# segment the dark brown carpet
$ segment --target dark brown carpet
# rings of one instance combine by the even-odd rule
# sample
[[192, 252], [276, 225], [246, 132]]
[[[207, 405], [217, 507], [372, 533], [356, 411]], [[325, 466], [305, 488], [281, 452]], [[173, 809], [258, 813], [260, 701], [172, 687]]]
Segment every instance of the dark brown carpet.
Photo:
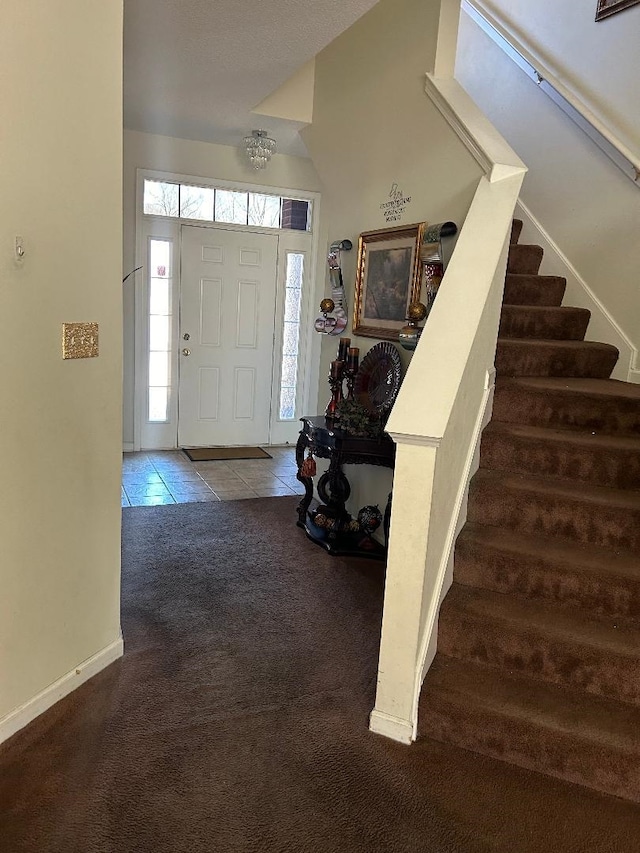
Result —
[[183, 452], [187, 455], [190, 460], [195, 462], [206, 461], [241, 460], [244, 459], [261, 459], [272, 458], [271, 454], [259, 447], [198, 447], [196, 448], [183, 448]]
[[383, 570], [378, 562], [333, 558], [312, 543], [295, 527], [297, 497], [128, 509], [124, 510], [123, 621], [127, 656], [68, 697], [0, 749], [0, 848], [3, 853], [332, 853], [546, 853], [628, 853], [639, 848], [640, 807], [426, 739], [408, 748], [369, 734], [366, 720], [373, 705], [383, 590]]
[[[640, 803], [640, 386], [608, 379], [619, 355], [612, 345], [583, 341], [590, 312], [561, 305], [566, 285], [564, 278], [537, 274], [544, 253], [538, 245], [510, 246], [496, 359], [497, 380], [492, 420], [481, 436], [480, 468], [470, 482], [467, 521], [455, 546], [454, 583], [440, 608], [437, 658], [425, 681], [420, 708], [421, 729], [434, 738]], [[518, 240], [522, 224], [515, 221], [512, 240]]]

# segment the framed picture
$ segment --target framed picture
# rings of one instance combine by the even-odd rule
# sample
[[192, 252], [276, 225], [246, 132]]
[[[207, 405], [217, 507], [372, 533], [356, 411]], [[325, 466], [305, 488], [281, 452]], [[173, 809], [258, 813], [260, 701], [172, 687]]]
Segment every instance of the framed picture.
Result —
[[640, 0], [598, 0], [595, 20], [598, 21], [618, 12], [628, 8], [640, 2]]
[[420, 247], [426, 223], [409, 225], [361, 233], [359, 240], [355, 289], [353, 334], [361, 336], [392, 340], [396, 339], [399, 331], [406, 323], [407, 310], [411, 303], [420, 299]]

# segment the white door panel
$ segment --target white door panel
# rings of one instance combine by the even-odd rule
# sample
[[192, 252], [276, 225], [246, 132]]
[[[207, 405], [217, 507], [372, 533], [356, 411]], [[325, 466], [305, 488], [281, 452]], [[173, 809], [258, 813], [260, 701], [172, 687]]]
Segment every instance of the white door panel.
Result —
[[273, 370], [278, 238], [274, 235], [183, 225], [181, 252], [182, 261], [180, 307], [180, 363], [178, 440], [181, 446], [236, 445], [268, 444]]

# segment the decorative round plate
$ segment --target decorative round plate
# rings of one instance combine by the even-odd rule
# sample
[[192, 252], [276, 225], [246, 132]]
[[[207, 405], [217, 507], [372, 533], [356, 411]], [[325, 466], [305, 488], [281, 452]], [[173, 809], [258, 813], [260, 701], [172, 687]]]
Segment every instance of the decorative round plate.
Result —
[[398, 393], [401, 382], [402, 367], [399, 351], [392, 343], [382, 342], [375, 345], [364, 357], [357, 372], [354, 384], [354, 394], [356, 399], [373, 414], [382, 415], [392, 407]]

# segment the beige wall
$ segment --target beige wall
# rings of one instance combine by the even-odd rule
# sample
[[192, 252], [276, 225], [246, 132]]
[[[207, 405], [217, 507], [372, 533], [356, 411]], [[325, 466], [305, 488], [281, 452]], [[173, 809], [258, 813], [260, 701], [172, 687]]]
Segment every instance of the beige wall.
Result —
[[638, 51], [640, 43], [640, 8], [619, 13], [595, 23], [596, 0], [585, 2], [569, 0], [491, 0], [485, 5], [525, 40], [543, 60], [547, 66], [580, 95], [585, 102], [632, 147], [640, 148], [640, 89], [638, 85]]
[[[3, 353], [0, 426], [4, 452], [0, 501], [0, 725], [7, 715], [87, 660], [119, 640], [121, 381], [121, 83], [122, 0], [22, 0], [3, 3], [0, 36], [0, 103], [2, 108], [0, 202], [0, 324]], [[61, 359], [61, 326], [64, 321], [97, 321], [100, 329], [100, 356], [94, 359], [67, 361]], [[12, 260], [15, 235], [24, 237], [26, 256], [20, 267]]]
[[[468, 16], [462, 14], [456, 76], [486, 114], [529, 167], [521, 197], [531, 213], [538, 220], [635, 348], [640, 347], [640, 300], [638, 296], [638, 271], [640, 267], [640, 244], [636, 238], [640, 221], [640, 192], [559, 108], [510, 60]], [[573, 58], [572, 72], [577, 90], [603, 85], [596, 79], [600, 67], [637, 63], [637, 35], [632, 44], [626, 36], [615, 43], [610, 36], [624, 24], [631, 28], [640, 20], [640, 8], [621, 13], [609, 22], [585, 24], [584, 14], [594, 15], [595, 2], [586, 10], [565, 2], [560, 6], [567, 31], [574, 25], [580, 30], [597, 31], [601, 39], [597, 56], [585, 46], [579, 67], [574, 50], [567, 54], [567, 63]], [[535, 5], [517, 3], [519, 25], [525, 29], [526, 11], [530, 11], [532, 29], [540, 50], [550, 53], [560, 50], [557, 15], [549, 6], [546, 27]], [[636, 138], [640, 140], [640, 114], [637, 105], [624, 114]], [[594, 70], [585, 77], [578, 77], [588, 66]], [[554, 272], [547, 264], [551, 259], [546, 257], [543, 271]], [[571, 293], [572, 304], [580, 304], [578, 295]], [[631, 108], [632, 100], [627, 86], [627, 103]], [[585, 307], [592, 308], [592, 300], [584, 300]], [[636, 74], [632, 82], [637, 97]], [[609, 92], [614, 103], [616, 89]], [[584, 47], [579, 37], [574, 44]]]
[[[275, 155], [267, 169], [258, 173], [248, 165], [239, 148], [212, 144], [126, 130], [124, 134], [124, 195], [123, 276], [135, 267], [136, 169], [156, 170], [215, 180], [259, 184], [264, 186], [313, 191], [320, 191], [319, 180], [311, 161], [305, 158]], [[124, 295], [124, 391], [123, 440], [127, 445], [134, 441], [134, 276], [125, 284]]]
[[[343, 275], [347, 293], [351, 329], [358, 234], [386, 226], [381, 204], [388, 201], [391, 185], [396, 182], [406, 197], [411, 197], [400, 222], [392, 224], [408, 224], [426, 220], [432, 223], [450, 219], [462, 224], [481, 175], [480, 169], [424, 93], [425, 73], [433, 68], [440, 6], [436, 0], [383, 0], [317, 56], [313, 124], [302, 133], [323, 183], [321, 254], [332, 240], [350, 238], [354, 244], [353, 252], [343, 254]], [[353, 493], [350, 504], [353, 511], [366, 503], [379, 503], [383, 509], [391, 479], [387, 471], [364, 467], [350, 471]], [[337, 348], [337, 338], [325, 336], [322, 347], [321, 378], [318, 411], [322, 411], [330, 394], [324, 378]], [[319, 268], [317, 301], [329, 291], [325, 265]], [[377, 340], [369, 338], [353, 338], [352, 344], [360, 347], [361, 357]], [[405, 365], [410, 355], [402, 351]]]

